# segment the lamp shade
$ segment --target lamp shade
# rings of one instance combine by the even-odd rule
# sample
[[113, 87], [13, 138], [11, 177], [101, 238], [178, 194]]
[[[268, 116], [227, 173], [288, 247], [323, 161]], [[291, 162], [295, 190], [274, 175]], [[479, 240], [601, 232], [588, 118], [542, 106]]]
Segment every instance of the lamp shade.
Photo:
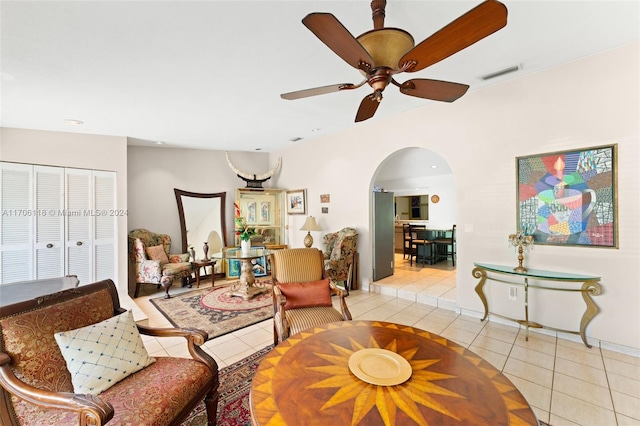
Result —
[[301, 228], [300, 229], [300, 230], [307, 231], [319, 231], [321, 230], [313, 216], [308, 216], [305, 222]]

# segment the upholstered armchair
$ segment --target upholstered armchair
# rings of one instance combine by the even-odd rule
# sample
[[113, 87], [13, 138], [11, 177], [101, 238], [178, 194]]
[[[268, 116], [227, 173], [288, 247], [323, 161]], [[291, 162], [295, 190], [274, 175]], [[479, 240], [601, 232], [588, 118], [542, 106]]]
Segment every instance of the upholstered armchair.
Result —
[[[207, 333], [197, 329], [153, 328], [136, 324], [131, 312], [120, 308], [117, 290], [110, 279], [0, 307], [0, 425], [23, 425], [37, 426], [44, 425], [179, 425], [204, 400], [209, 425], [215, 425], [218, 399], [219, 373], [216, 361], [200, 347], [207, 339]], [[150, 357], [141, 338], [142, 333], [161, 339], [165, 337], [182, 337], [191, 357]]]
[[[330, 322], [351, 320], [352, 318], [345, 301], [346, 292], [338, 288], [325, 276], [323, 256], [321, 251], [315, 248], [278, 249], [270, 256], [273, 284], [274, 332], [274, 344], [278, 344], [292, 335], [309, 328]], [[332, 294], [338, 295], [339, 311], [333, 307]]]
[[337, 232], [327, 234], [323, 236], [323, 251], [326, 273], [333, 283], [344, 287], [347, 292], [352, 288], [353, 282], [353, 277], [357, 275], [354, 270], [357, 266], [357, 250], [358, 234], [355, 228], [346, 227]]
[[140, 284], [153, 284], [164, 287], [166, 293], [165, 298], [170, 298], [169, 289], [175, 280], [185, 279], [191, 276], [192, 266], [189, 260], [189, 254], [169, 254], [171, 243], [170, 235], [153, 233], [145, 229], [133, 229], [128, 235], [130, 260], [134, 265], [134, 271], [136, 287], [134, 297], [138, 297]]

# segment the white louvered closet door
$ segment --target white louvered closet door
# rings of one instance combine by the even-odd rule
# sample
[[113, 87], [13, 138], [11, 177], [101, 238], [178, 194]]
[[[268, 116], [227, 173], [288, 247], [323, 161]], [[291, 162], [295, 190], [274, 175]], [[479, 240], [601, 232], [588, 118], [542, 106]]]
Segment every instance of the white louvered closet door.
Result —
[[65, 169], [66, 185], [65, 203], [66, 215], [66, 275], [77, 275], [81, 285], [94, 282], [94, 275], [92, 258], [93, 246], [92, 248], [93, 222], [92, 172], [88, 170], [74, 169]]
[[34, 207], [33, 202], [33, 170], [31, 165], [8, 163], [0, 163], [0, 284], [15, 282], [34, 279], [33, 256], [32, 244], [33, 240]]
[[116, 271], [117, 267], [116, 240], [116, 222], [119, 212], [116, 208], [116, 174], [112, 172], [93, 171], [93, 180], [94, 207], [96, 214], [94, 217], [94, 236], [93, 234], [94, 260], [93, 265], [95, 277], [95, 281], [106, 279], [110, 279], [117, 281]]
[[65, 275], [64, 268], [64, 187], [64, 169], [56, 167], [34, 166], [35, 188], [35, 239], [34, 243], [35, 261], [35, 279], [42, 279], [58, 277]]

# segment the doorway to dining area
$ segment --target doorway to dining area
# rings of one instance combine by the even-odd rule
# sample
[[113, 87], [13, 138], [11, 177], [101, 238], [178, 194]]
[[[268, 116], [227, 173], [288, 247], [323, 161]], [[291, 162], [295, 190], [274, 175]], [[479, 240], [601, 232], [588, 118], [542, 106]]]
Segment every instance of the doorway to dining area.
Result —
[[[402, 149], [392, 154], [380, 164], [372, 182], [373, 188], [394, 193], [394, 221], [388, 225], [395, 228], [394, 249], [394, 267], [391, 275], [369, 284], [370, 291], [380, 293], [455, 311], [456, 303], [456, 269], [453, 255], [437, 262], [418, 263], [403, 255], [403, 242], [402, 225], [411, 224], [422, 225], [434, 229], [451, 229], [456, 223], [457, 208], [455, 179], [447, 161], [436, 152], [423, 148], [412, 147]], [[375, 260], [377, 250], [389, 248], [376, 246], [372, 249]]]

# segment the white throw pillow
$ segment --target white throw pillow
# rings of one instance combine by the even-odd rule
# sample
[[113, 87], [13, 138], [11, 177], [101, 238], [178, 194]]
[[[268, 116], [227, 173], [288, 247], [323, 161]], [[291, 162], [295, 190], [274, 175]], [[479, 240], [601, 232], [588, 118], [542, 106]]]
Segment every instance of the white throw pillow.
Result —
[[111, 387], [121, 380], [155, 362], [155, 358], [149, 356], [137, 329], [131, 310], [103, 321], [86, 327], [54, 334], [54, 336], [65, 360], [69, 371], [71, 375], [75, 393], [96, 395]]

